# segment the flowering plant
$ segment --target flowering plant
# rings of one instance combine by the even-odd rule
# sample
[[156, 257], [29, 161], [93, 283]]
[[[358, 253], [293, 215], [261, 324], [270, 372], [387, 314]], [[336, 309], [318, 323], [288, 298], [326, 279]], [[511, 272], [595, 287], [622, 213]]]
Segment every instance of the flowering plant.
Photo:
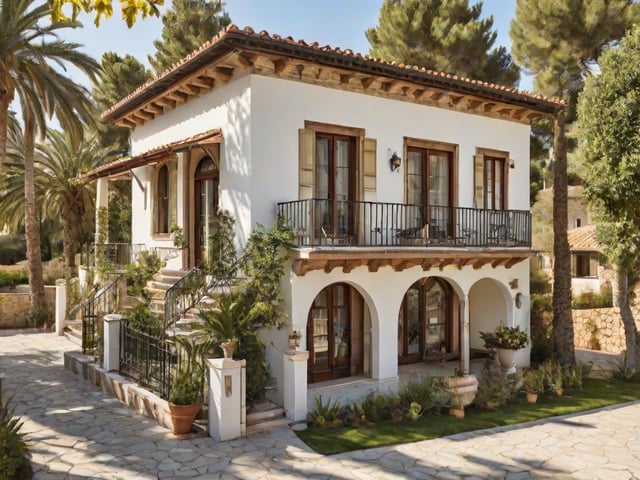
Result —
[[520, 326], [510, 327], [501, 325], [496, 328], [494, 332], [480, 332], [481, 337], [485, 343], [485, 348], [496, 348], [516, 350], [526, 347], [529, 341], [528, 335], [526, 331], [520, 330]]

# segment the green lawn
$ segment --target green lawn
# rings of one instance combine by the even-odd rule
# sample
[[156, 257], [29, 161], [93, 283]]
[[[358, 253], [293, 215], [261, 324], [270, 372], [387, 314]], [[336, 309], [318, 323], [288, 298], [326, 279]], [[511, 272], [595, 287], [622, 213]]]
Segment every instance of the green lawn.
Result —
[[300, 438], [316, 451], [323, 454], [334, 454], [348, 451], [436, 438], [463, 432], [521, 423], [549, 417], [569, 414], [640, 399], [640, 383], [613, 383], [600, 379], [585, 379], [583, 390], [574, 391], [561, 397], [557, 397], [550, 393], [540, 396], [536, 404], [528, 404], [523, 395], [517, 397], [506, 406], [496, 411], [487, 411], [472, 407], [466, 409], [465, 419], [456, 419], [447, 414], [439, 415], [425, 415], [416, 422], [394, 423], [390, 420], [367, 426], [311, 427], [303, 431], [296, 432]]

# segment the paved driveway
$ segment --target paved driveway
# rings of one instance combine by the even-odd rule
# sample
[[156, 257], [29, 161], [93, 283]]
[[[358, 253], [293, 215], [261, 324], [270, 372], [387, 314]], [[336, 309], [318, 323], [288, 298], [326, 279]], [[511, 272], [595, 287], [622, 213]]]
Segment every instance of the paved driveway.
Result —
[[275, 429], [236, 441], [219, 443], [205, 437], [178, 440], [168, 431], [151, 420], [136, 414], [63, 368], [63, 351], [76, 350], [77, 346], [53, 334], [15, 331], [0, 331], [0, 373], [5, 393], [12, 394], [16, 413], [23, 417], [31, 448], [35, 479], [160, 479], [171, 478], [232, 479], [429, 479], [485, 478], [524, 479], [531, 478], [640, 479], [640, 403], [516, 427], [503, 428], [390, 447], [386, 447], [328, 457], [313, 453], [287, 428]]

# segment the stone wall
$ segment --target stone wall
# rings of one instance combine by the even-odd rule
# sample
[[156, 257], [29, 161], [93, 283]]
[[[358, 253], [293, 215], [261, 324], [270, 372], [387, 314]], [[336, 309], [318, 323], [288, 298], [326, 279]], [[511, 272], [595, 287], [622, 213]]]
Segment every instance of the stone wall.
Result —
[[[30, 306], [30, 294], [26, 291], [6, 291], [0, 293], [0, 328], [19, 328], [32, 327], [28, 317]], [[45, 286], [45, 296], [47, 306], [54, 310], [55, 307], [55, 286]]]
[[[626, 345], [624, 327], [621, 320], [618, 307], [578, 310], [572, 310], [573, 317], [575, 344], [576, 348], [592, 350], [599, 350], [612, 353], [620, 353], [626, 349]], [[640, 330], [640, 308], [636, 307], [631, 307], [636, 320], [636, 324]]]

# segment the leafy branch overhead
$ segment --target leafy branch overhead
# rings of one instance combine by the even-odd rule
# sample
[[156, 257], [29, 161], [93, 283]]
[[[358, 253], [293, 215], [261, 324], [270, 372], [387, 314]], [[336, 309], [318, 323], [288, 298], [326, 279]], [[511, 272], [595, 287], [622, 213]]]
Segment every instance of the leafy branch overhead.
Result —
[[[115, 1], [119, 4], [122, 14], [122, 18], [130, 29], [136, 23], [139, 14], [142, 20], [149, 16], [159, 16], [160, 12], [159, 7], [164, 4], [164, 0], [49, 0], [52, 8], [52, 18], [54, 21], [69, 20], [76, 20], [78, 15], [82, 12], [95, 13], [94, 24], [99, 27], [100, 22], [103, 17], [107, 19], [113, 15]], [[63, 10], [66, 6], [71, 6], [71, 13], [68, 17]]]

